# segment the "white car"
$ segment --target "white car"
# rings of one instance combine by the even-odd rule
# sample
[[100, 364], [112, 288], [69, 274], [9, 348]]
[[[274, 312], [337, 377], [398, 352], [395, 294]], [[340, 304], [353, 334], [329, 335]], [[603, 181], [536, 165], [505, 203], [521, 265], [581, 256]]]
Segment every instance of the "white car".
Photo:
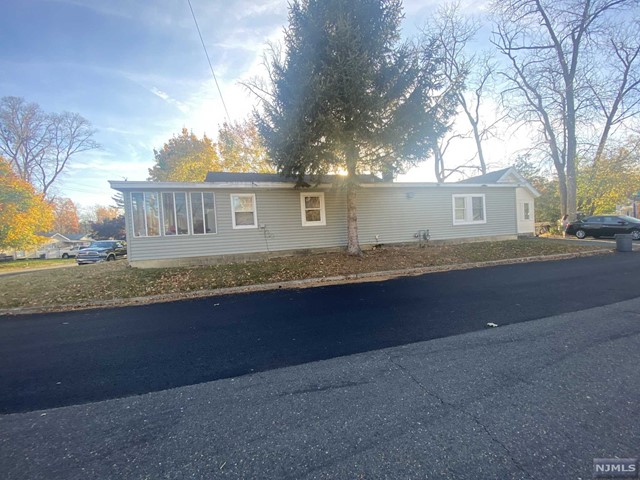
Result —
[[80, 249], [86, 247], [79, 245], [75, 245], [67, 248], [63, 248], [59, 249], [59, 258], [63, 258], [64, 259], [77, 257], [77, 255]]

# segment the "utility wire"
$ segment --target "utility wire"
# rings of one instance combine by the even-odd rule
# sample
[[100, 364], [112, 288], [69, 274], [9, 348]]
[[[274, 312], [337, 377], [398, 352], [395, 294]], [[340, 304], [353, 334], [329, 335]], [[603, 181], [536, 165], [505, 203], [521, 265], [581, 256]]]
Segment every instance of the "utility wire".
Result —
[[221, 100], [226, 116], [227, 121], [229, 121], [230, 117], [219, 85], [207, 51], [197, 20], [191, 3], [191, 0], [187, 0], [192, 14], [193, 19], [205, 53], [207, 60]]

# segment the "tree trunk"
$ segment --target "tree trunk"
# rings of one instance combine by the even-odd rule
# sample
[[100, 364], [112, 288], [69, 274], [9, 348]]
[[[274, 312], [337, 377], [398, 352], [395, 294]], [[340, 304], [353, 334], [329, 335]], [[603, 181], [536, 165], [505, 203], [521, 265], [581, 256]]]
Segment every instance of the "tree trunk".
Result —
[[483, 175], [487, 173], [487, 169], [482, 146], [482, 141], [480, 133], [478, 129], [477, 121], [471, 121], [472, 125], [474, 138], [476, 145], [481, 172]]
[[347, 226], [348, 230], [347, 243], [347, 254], [357, 256], [363, 255], [359, 244], [357, 220], [357, 190], [358, 188], [356, 167], [358, 155], [357, 147], [353, 144], [347, 153]]
[[558, 180], [559, 190], [561, 202], [561, 216], [568, 214], [567, 205], [567, 185], [565, 173], [563, 170], [557, 170], [558, 176]]
[[568, 90], [567, 99], [567, 118], [566, 122], [567, 134], [566, 178], [566, 212], [569, 216], [571, 222], [577, 218], [577, 188], [576, 165], [577, 147], [576, 126], [575, 109], [573, 92]]
[[436, 178], [438, 183], [442, 183], [444, 180], [444, 163], [441, 150], [440, 151], [440, 147], [437, 143], [433, 150], [434, 152], [434, 168]]
[[348, 233], [347, 254], [358, 256], [362, 255], [362, 251], [360, 247], [358, 238], [357, 215], [357, 190], [358, 186], [351, 181], [347, 185], [347, 219]]
[[462, 106], [465, 113], [472, 128], [473, 136], [476, 146], [481, 173], [484, 175], [487, 171], [486, 163], [482, 146], [482, 136], [479, 130], [479, 123], [478, 121], [479, 115], [478, 111], [480, 103], [480, 95], [477, 89], [476, 94], [477, 103], [476, 104], [476, 116], [474, 116], [468, 107], [463, 95], [459, 95], [459, 102]]

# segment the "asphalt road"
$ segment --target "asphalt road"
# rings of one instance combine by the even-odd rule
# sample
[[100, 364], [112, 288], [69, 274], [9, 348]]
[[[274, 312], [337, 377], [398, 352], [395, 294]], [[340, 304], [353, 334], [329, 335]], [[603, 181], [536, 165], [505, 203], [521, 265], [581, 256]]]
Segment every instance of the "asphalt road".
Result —
[[284, 290], [228, 296], [135, 307], [0, 318], [0, 413], [9, 413], [71, 405], [157, 391], [384, 348], [480, 330], [489, 322], [505, 325], [613, 303], [640, 296], [640, 255], [635, 252], [561, 261], [533, 263], [423, 275], [386, 281], [297, 290]]
[[170, 479], [297, 479], [571, 480], [592, 478], [593, 458], [637, 458], [640, 452], [640, 298], [633, 300], [549, 318], [248, 375], [130, 397], [42, 411], [0, 416], [0, 470], [3, 480]]

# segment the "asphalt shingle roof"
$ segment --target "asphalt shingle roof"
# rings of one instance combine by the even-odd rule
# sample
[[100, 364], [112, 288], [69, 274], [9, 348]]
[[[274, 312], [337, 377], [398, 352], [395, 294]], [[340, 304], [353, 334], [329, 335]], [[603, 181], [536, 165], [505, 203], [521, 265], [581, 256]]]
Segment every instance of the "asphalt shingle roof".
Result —
[[456, 183], [479, 184], [485, 183], [490, 184], [497, 183], [500, 179], [511, 167], [508, 167], [503, 169], [487, 173], [483, 175], [472, 177], [462, 180]]
[[[261, 183], [265, 182], [272, 183], [295, 183], [297, 179], [276, 174], [254, 173], [213, 172], [209, 172], [205, 178], [205, 182], [220, 183]], [[374, 175], [359, 175], [358, 179], [360, 183], [378, 183], [383, 181]], [[332, 183], [336, 180], [344, 177], [336, 175], [323, 175], [318, 183]], [[305, 182], [311, 184], [317, 183], [317, 180], [306, 175]]]

